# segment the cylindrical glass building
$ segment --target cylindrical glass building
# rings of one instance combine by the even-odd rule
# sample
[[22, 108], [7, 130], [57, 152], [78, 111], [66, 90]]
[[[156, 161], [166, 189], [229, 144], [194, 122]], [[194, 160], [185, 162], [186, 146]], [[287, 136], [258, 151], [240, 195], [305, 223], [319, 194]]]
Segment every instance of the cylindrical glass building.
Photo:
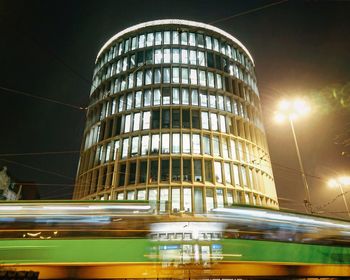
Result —
[[73, 199], [86, 199], [149, 200], [156, 205], [158, 213], [204, 213], [216, 207], [225, 207], [237, 203], [279, 208], [263, 124], [253, 60], [248, 50], [233, 36], [211, 25], [185, 20], [157, 20], [136, 25], [122, 31], [111, 38], [102, 48], [97, 56], [79, 165]]

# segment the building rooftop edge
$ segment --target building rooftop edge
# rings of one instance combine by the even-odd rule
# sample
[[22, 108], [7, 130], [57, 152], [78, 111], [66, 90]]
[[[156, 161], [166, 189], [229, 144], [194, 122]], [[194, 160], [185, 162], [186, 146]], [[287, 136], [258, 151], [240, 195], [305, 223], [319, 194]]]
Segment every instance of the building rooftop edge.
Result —
[[251, 60], [254, 66], [254, 60], [252, 56], [246, 47], [236, 38], [230, 34], [214, 26], [207, 24], [199, 22], [186, 20], [174, 19], [163, 19], [161, 20], [157, 20], [145, 22], [138, 24], [134, 25], [119, 32], [110, 38], [103, 46], [100, 50], [97, 55], [96, 60], [97, 61], [99, 57], [102, 53], [113, 41], [122, 36], [130, 32], [132, 32], [142, 28], [153, 26], [161, 25], [174, 24], [185, 25], [202, 28], [216, 32], [228, 38], [234, 42], [238, 45], [244, 50]]

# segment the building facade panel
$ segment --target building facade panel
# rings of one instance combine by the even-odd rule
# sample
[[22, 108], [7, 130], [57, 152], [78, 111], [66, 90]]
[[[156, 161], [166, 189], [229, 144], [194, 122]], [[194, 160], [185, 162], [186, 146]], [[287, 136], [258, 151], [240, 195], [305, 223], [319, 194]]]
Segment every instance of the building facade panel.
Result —
[[263, 124], [259, 96], [252, 58], [244, 46], [230, 35], [207, 25], [188, 21], [164, 20], [139, 25], [127, 32], [122, 32], [102, 48], [97, 58], [94, 72], [80, 161], [73, 199], [106, 199], [149, 200], [155, 202], [159, 213], [179, 212], [202, 213], [217, 207], [225, 207], [237, 203], [266, 206], [277, 208], [278, 204]]

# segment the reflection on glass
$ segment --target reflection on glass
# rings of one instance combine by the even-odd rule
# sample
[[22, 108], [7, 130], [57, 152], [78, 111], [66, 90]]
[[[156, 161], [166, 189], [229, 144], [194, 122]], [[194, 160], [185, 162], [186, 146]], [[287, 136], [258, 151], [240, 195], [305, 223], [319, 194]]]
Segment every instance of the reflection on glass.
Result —
[[154, 153], [152, 154], [156, 153], [156, 155], [159, 151], [159, 134], [153, 134], [152, 137], [151, 149], [151, 153]]
[[168, 188], [161, 188], [160, 191], [160, 212], [164, 212], [168, 211], [168, 206], [169, 208], [168, 202], [169, 198], [169, 192]]
[[169, 134], [162, 134], [162, 152], [163, 154], [168, 153], [169, 153], [170, 150], [169, 149], [170, 144], [169, 139]]
[[212, 210], [214, 207], [214, 202], [213, 189], [207, 188], [206, 191], [206, 207], [208, 212]]
[[180, 153], [180, 134], [178, 133], [173, 133], [172, 136], [172, 153]]
[[142, 135], [141, 151], [141, 155], [148, 155], [149, 143], [149, 135], [144, 135], [143, 137]]
[[221, 183], [222, 183], [222, 171], [221, 162], [219, 162], [215, 161], [214, 163], [214, 167], [216, 182]]
[[183, 134], [182, 137], [182, 141], [183, 153], [188, 153], [188, 155], [191, 151], [190, 138], [190, 134]]
[[184, 201], [184, 208], [185, 212], [192, 212], [192, 189], [190, 188], [185, 188], [183, 189]]
[[172, 188], [172, 212], [179, 212], [180, 210], [180, 188]]

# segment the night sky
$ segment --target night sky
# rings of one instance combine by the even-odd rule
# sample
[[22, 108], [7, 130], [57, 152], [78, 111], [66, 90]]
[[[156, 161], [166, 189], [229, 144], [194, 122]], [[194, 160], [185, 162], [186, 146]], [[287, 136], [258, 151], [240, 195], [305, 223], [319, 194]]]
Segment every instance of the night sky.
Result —
[[[303, 211], [304, 192], [290, 127], [286, 124], [276, 124], [272, 119], [278, 101], [284, 97], [300, 96], [308, 98], [312, 107], [312, 114], [295, 123], [296, 132], [311, 193], [311, 200], [315, 208], [332, 201], [339, 193], [339, 189], [330, 189], [327, 185], [328, 178], [350, 173], [350, 1], [287, 1], [259, 10], [252, 9], [275, 3], [271, 1], [133, 1], [2, 1], [0, 3], [0, 115], [1, 123], [0, 146], [0, 167], [6, 165], [12, 177], [18, 181], [35, 181], [40, 187], [41, 196], [48, 199], [71, 198], [85, 119], [85, 111], [78, 108], [87, 106], [95, 58], [102, 45], [112, 36], [123, 29], [135, 24], [156, 19], [175, 18], [210, 23], [233, 15], [244, 14], [213, 24], [236, 37], [249, 49], [255, 60], [265, 124], [275, 180], [281, 207]], [[335, 217], [344, 217], [344, 205], [340, 197], [320, 210]], [[77, 106], [76, 108], [8, 91], [3, 88], [15, 90]], [[68, 152], [58, 154], [7, 156], [2, 154], [17, 153], [39, 153], [44, 152]], [[349, 185], [344, 191], [350, 191]], [[347, 197], [350, 202], [350, 192]]]

